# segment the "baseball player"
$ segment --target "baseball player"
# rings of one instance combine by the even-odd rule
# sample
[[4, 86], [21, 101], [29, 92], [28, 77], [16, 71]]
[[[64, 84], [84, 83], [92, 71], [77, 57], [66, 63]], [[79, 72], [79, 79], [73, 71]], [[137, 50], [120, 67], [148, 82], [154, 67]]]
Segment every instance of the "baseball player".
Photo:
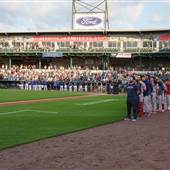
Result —
[[133, 110], [133, 117], [132, 121], [136, 121], [138, 116], [138, 110], [139, 98], [140, 88], [137, 84], [134, 79], [131, 79], [128, 84], [126, 90], [127, 88], [127, 118], [124, 119], [127, 120], [131, 120], [132, 116], [131, 114], [131, 110]]
[[158, 104], [158, 111], [160, 112], [164, 112], [164, 94], [165, 88], [163, 82], [160, 80], [158, 80], [157, 86], [157, 90]]
[[170, 77], [169, 77], [166, 83], [167, 91], [166, 90], [167, 101], [167, 106], [169, 111], [170, 109]]
[[157, 95], [156, 90], [157, 82], [156, 78], [151, 78], [151, 81], [153, 89], [151, 96], [152, 107], [152, 111], [154, 114], [157, 110]]
[[74, 92], [77, 92], [77, 82], [74, 82]]
[[144, 92], [144, 108], [145, 116], [150, 116], [152, 112], [151, 96], [153, 89], [152, 85], [150, 81], [150, 78], [147, 74], [144, 78], [144, 81], [142, 82], [144, 82], [146, 86], [146, 90]]
[[141, 80], [143, 80], [143, 76], [139, 77], [138, 78], [138, 84], [140, 88], [139, 101], [139, 117], [145, 116], [144, 115], [144, 93], [146, 90], [146, 86], [144, 82]]

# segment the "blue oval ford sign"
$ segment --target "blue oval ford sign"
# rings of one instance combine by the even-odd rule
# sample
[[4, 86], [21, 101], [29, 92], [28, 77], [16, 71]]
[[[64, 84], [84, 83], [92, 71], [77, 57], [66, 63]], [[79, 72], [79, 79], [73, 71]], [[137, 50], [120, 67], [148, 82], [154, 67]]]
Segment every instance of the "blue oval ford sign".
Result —
[[82, 17], [76, 20], [77, 24], [84, 26], [94, 26], [99, 24], [103, 21], [99, 18], [97, 17]]

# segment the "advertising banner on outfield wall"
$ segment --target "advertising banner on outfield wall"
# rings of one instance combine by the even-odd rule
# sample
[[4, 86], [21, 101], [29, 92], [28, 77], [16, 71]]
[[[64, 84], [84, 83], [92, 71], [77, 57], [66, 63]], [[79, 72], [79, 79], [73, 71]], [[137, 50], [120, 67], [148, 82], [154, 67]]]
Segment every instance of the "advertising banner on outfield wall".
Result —
[[42, 55], [43, 58], [54, 58], [63, 57], [63, 53], [61, 52], [44, 52]]
[[162, 41], [169, 41], [170, 39], [170, 34], [162, 34], [164, 35], [160, 35], [159, 40]]
[[73, 23], [74, 21], [73, 29], [78, 30], [104, 30], [105, 28], [105, 22], [104, 13], [80, 13], [82, 14], [78, 13], [80, 14], [75, 14], [74, 20]]
[[130, 53], [118, 53], [116, 57], [117, 58], [131, 58], [132, 56], [132, 54]]
[[107, 37], [102, 35], [90, 35], [92, 36], [86, 35], [80, 35], [76, 36], [33, 36], [32, 39], [33, 42], [96, 42], [103, 41], [107, 40]]

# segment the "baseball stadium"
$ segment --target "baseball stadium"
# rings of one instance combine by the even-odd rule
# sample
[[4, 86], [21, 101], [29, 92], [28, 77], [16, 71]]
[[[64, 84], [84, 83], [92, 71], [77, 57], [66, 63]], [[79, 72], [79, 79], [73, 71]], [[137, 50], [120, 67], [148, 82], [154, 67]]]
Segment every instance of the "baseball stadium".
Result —
[[[51, 170], [154, 170], [170, 170], [170, 137], [169, 133], [170, 123], [170, 29], [129, 29], [112, 29], [110, 17], [110, 3], [106, 0], [87, 1], [83, 0], [71, 0], [71, 10], [72, 24], [70, 30], [44, 31], [40, 27], [38, 31], [5, 31], [0, 29], [0, 148], [0, 170], [12, 169]], [[12, 1], [7, 6], [15, 6]], [[18, 22], [17, 18], [13, 19]], [[119, 3], [115, 1], [113, 4]]]

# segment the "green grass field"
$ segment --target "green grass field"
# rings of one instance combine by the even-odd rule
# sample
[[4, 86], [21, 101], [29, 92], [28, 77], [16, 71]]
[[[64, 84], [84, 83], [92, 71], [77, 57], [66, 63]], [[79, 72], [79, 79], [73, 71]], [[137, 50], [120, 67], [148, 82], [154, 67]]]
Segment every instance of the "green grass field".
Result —
[[[125, 112], [125, 97], [121, 96], [97, 96], [80, 99], [68, 99], [64, 101], [57, 101], [29, 104], [10, 106], [0, 106], [0, 150], [22, 144], [54, 136], [56, 136], [76, 131], [88, 128], [121, 120], [124, 116]], [[11, 90], [0, 90], [0, 95], [1, 97], [0, 102], [12, 101], [37, 99], [42, 98], [54, 98], [67, 96], [84, 95], [83, 93], [64, 93], [52, 91], [44, 92], [25, 91]]]
[[76, 96], [85, 95], [85, 93], [80, 93], [68, 92], [48, 91], [33, 91], [17, 90], [13, 90], [9, 89], [9, 90], [0, 89], [0, 102], [8, 102], [12, 101], [29, 100], [38, 99], [53, 98], [57, 98], [69, 96]]

